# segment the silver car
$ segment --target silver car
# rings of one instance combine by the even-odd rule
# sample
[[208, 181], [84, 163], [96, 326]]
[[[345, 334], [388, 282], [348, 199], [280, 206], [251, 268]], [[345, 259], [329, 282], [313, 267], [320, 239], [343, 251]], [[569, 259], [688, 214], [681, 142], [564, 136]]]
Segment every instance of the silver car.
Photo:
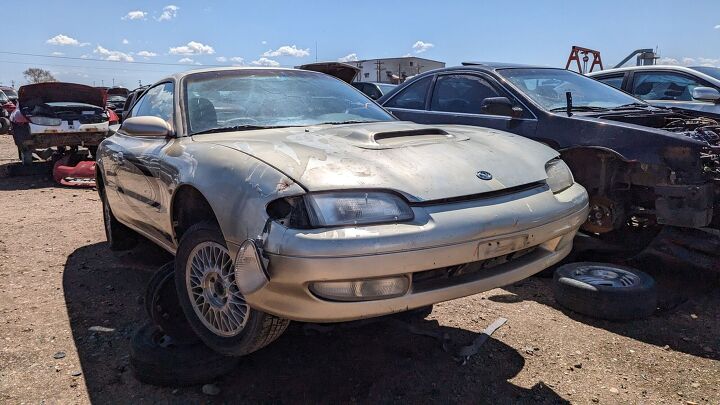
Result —
[[466, 126], [429, 126], [399, 121], [359, 91], [338, 79], [321, 73], [290, 69], [230, 68], [193, 71], [168, 77], [153, 86], [135, 103], [118, 132], [100, 144], [97, 185], [103, 204], [106, 233], [111, 249], [130, 248], [138, 233], [175, 255], [176, 285], [181, 305], [193, 329], [208, 346], [223, 354], [242, 355], [256, 350], [278, 338], [291, 320], [322, 322], [346, 321], [405, 311], [485, 291], [521, 280], [560, 261], [570, 252], [575, 233], [588, 216], [588, 198], [556, 151], [539, 143], [500, 131]]

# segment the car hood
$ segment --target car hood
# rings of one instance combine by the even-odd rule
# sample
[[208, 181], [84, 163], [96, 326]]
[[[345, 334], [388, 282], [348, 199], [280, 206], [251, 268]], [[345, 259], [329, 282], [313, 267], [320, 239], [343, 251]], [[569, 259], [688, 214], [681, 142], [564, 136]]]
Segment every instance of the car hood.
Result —
[[[404, 195], [411, 201], [429, 201], [492, 192], [546, 180], [545, 163], [557, 156], [557, 152], [539, 143], [504, 132], [483, 128], [451, 125], [431, 126], [396, 121], [392, 122], [340, 125], [327, 125], [199, 135], [193, 137], [194, 141], [221, 145], [255, 157], [281, 171], [309, 191], [318, 191], [355, 188], [370, 189], [391, 189]], [[480, 170], [492, 173], [492, 180], [482, 180], [476, 175]]]
[[106, 94], [104, 90], [84, 85], [72, 83], [50, 82], [21, 86], [18, 92], [18, 101], [21, 106], [32, 109], [36, 105], [52, 102], [72, 102], [88, 104], [104, 108], [105, 104]]

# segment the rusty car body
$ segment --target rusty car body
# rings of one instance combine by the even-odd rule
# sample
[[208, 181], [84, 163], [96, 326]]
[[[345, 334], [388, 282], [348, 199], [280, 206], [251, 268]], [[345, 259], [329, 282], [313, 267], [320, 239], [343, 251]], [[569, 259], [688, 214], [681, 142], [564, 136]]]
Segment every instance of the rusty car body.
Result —
[[345, 321], [405, 311], [472, 294], [523, 279], [561, 260], [571, 251], [574, 234], [587, 217], [588, 201], [584, 188], [576, 183], [556, 151], [542, 144], [496, 130], [449, 125], [430, 126], [398, 121], [365, 95], [345, 83], [321, 73], [279, 68], [215, 68], [176, 74], [160, 81], [140, 95], [117, 133], [103, 141], [98, 152], [98, 190], [103, 202], [106, 231], [111, 248], [128, 248], [131, 235], [139, 233], [175, 255], [175, 282], [183, 309], [197, 335], [214, 350], [233, 355], [247, 354], [272, 341], [286, 328], [287, 319], [323, 322]]
[[[511, 132], [541, 142], [558, 150], [572, 170], [576, 180], [587, 188], [591, 202], [591, 211], [582, 229], [590, 235], [623, 248], [637, 241], [641, 250], [657, 236], [663, 239], [662, 245], [671, 244], [676, 259], [707, 269], [720, 270], [720, 142], [720, 123], [689, 111], [654, 107], [610, 86], [564, 69], [496, 63], [471, 63], [461, 66], [435, 70], [415, 77], [381, 99], [381, 103], [400, 119], [427, 124], [460, 124], [480, 126]], [[662, 231], [667, 226], [681, 229]]]

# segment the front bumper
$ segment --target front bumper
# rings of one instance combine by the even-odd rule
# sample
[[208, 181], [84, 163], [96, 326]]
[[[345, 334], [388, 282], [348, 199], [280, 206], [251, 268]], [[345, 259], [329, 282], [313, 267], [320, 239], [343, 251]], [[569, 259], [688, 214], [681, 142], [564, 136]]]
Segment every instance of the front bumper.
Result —
[[[246, 295], [247, 302], [254, 308], [285, 318], [301, 321], [324, 322], [346, 321], [400, 312], [485, 291], [524, 279], [558, 262], [570, 252], [574, 235], [588, 216], [588, 198], [583, 187], [576, 185], [554, 196], [545, 185], [515, 194], [487, 199], [413, 208], [416, 219], [410, 223], [314, 230], [296, 230], [273, 224], [266, 237], [264, 251], [268, 260], [268, 282], [260, 289]], [[404, 274], [411, 279], [410, 290], [404, 295], [393, 298], [354, 302], [329, 301], [314, 295], [308, 286], [313, 282], [377, 278]], [[427, 275], [428, 271], [470, 263], [484, 263], [493, 258], [503, 258], [502, 263], [482, 270], [454, 277], [425, 279], [421, 282], [412, 282], [413, 276]], [[238, 245], [229, 242], [231, 255], [238, 251]], [[525, 253], [517, 258], [512, 254], [520, 251]]]

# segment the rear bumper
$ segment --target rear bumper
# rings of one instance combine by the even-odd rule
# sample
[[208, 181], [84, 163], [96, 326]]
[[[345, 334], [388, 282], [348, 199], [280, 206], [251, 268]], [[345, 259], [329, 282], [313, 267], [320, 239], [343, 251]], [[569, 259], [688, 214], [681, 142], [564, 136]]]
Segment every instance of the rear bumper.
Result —
[[[473, 201], [434, 207], [416, 208], [416, 223], [306, 231], [293, 230], [273, 225], [265, 240], [265, 253], [269, 260], [268, 270], [269, 280], [261, 289], [245, 295], [248, 303], [255, 308], [282, 317], [301, 321], [324, 322], [346, 321], [389, 314], [474, 294], [512, 283], [530, 276], [558, 262], [570, 252], [574, 235], [587, 218], [588, 208], [587, 194], [581, 186], [576, 185], [555, 196], [546, 189], [500, 198], [496, 201]], [[366, 279], [404, 274], [411, 280], [410, 290], [402, 296], [371, 301], [341, 302], [320, 298], [310, 291], [312, 282]], [[413, 277], [421, 278], [419, 273], [437, 269], [442, 273], [447, 267], [472, 263], [485, 265], [491, 258], [502, 258], [501, 264], [462, 275], [414, 282]], [[238, 245], [228, 243], [232, 254], [237, 251]], [[516, 258], [513, 252], [530, 252]]]
[[29, 140], [23, 141], [23, 145], [30, 149], [43, 148], [47, 148], [55, 146], [97, 146], [108, 136], [108, 132], [86, 132], [84, 133], [58, 133], [32, 134]]

